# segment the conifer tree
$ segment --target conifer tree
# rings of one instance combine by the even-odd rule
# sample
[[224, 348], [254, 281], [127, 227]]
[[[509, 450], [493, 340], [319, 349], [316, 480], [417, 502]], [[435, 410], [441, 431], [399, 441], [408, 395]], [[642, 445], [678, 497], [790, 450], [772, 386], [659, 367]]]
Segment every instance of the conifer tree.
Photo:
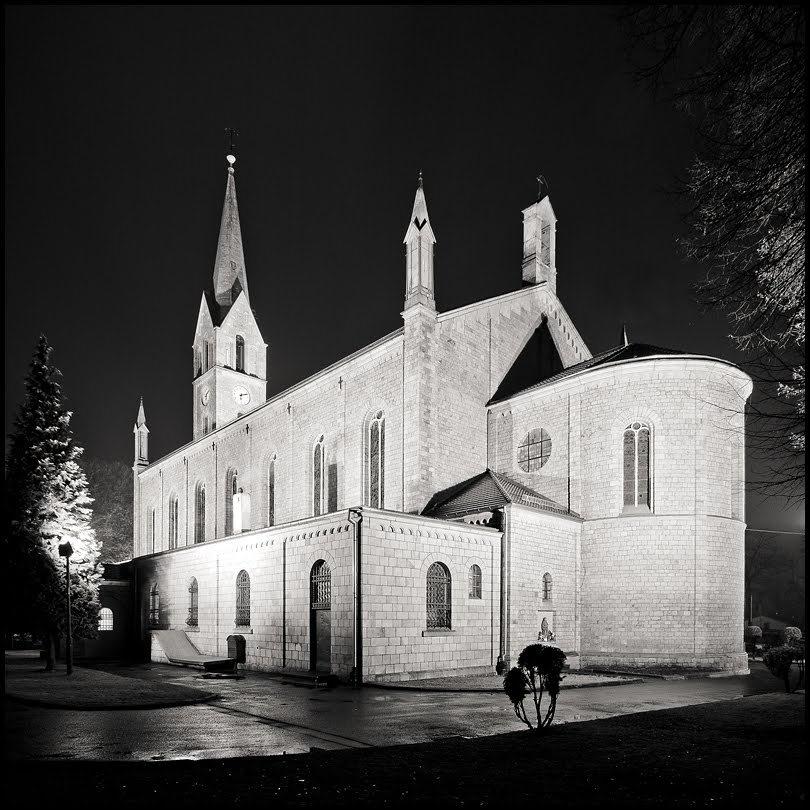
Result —
[[85, 475], [78, 463], [82, 448], [74, 441], [70, 427], [71, 413], [63, 409], [63, 394], [57, 379], [61, 374], [50, 362], [51, 347], [43, 334], [39, 340], [25, 384], [27, 396], [16, 417], [6, 464], [6, 625], [14, 632], [30, 632], [43, 640], [47, 650], [46, 669], [54, 668], [57, 641], [67, 630], [65, 564], [58, 551], [59, 544], [68, 540], [74, 550], [71, 559], [71, 611], [74, 637], [92, 637], [96, 635], [100, 605], [98, 592], [101, 576], [98, 564], [100, 549], [90, 524], [92, 509]]

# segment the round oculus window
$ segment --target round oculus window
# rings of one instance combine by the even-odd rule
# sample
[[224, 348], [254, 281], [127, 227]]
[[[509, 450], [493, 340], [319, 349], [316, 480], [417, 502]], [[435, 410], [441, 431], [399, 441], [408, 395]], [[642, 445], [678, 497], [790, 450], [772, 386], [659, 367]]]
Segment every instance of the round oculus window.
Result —
[[548, 462], [551, 453], [552, 443], [550, 434], [543, 428], [530, 430], [518, 447], [518, 467], [525, 472], [536, 472]]

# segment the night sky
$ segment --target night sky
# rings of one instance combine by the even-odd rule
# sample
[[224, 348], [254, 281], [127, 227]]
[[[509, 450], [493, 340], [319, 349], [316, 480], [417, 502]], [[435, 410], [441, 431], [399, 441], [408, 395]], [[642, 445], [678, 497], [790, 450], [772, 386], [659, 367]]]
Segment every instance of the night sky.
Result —
[[[558, 294], [593, 354], [618, 344], [623, 321], [631, 340], [740, 360], [726, 337], [730, 329], [722, 313], [700, 314], [692, 289], [702, 270], [682, 261], [674, 241], [681, 230], [678, 201], [663, 190], [690, 164], [694, 146], [686, 118], [633, 84], [613, 8], [583, 6], [455, 7], [35, 7], [6, 7], [6, 434], [23, 394], [23, 379], [40, 332], [53, 344], [77, 439], [90, 455], [132, 462], [132, 426], [143, 395], [153, 460], [192, 438], [191, 346], [202, 289], [210, 285], [226, 178], [224, 127], [239, 129], [236, 179], [250, 293], [268, 349], [270, 396], [401, 326], [404, 285], [404, 237], [420, 169], [436, 238], [436, 302], [442, 311], [515, 289], [521, 285], [521, 209], [535, 201], [538, 172], [546, 176], [557, 217]], [[749, 524], [763, 528], [803, 529], [803, 514], [750, 501]]]

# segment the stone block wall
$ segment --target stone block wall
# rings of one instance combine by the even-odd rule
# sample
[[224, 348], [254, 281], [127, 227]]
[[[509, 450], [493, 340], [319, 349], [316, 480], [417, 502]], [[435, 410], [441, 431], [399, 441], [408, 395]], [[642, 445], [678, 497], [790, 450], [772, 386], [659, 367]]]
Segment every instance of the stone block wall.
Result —
[[[507, 555], [509, 620], [506, 648], [508, 661], [514, 665], [520, 652], [528, 645], [537, 643], [542, 621], [545, 616], [555, 635], [555, 642], [566, 652], [579, 650], [579, 583], [577, 556], [582, 524], [576, 520], [542, 513], [515, 505], [507, 505], [506, 510]], [[544, 599], [543, 577], [548, 572], [552, 578], [551, 599]]]

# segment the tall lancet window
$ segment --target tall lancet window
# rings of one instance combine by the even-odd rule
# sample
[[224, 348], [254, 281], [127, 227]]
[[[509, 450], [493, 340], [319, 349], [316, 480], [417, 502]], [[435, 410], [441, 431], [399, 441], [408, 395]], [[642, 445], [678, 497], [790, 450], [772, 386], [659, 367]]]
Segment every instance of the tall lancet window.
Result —
[[651, 427], [644, 422], [636, 421], [626, 427], [623, 436], [623, 459], [624, 511], [651, 511]]
[[172, 495], [169, 501], [169, 513], [168, 517], [169, 523], [169, 536], [168, 540], [170, 549], [177, 549], [178, 541], [178, 517], [179, 513], [178, 506], [178, 499], [176, 495]]
[[244, 338], [240, 335], [236, 335], [236, 362], [235, 367], [237, 371], [244, 372], [245, 370], [245, 345]]
[[270, 459], [268, 467], [267, 490], [267, 525], [271, 527], [275, 525], [275, 478], [276, 456], [275, 453]]
[[313, 513], [315, 517], [324, 513], [324, 481], [325, 477], [324, 462], [324, 437], [322, 434], [316, 442], [313, 449]]
[[238, 492], [238, 472], [234, 469], [230, 469], [226, 472], [225, 489], [225, 536], [231, 536], [234, 532], [234, 497]]
[[205, 517], [206, 519], [205, 487], [203, 483], [199, 483], [196, 488], [195, 493], [195, 510], [194, 533], [194, 543], [202, 543], [205, 539]]
[[367, 439], [367, 476], [368, 496], [367, 501], [370, 506], [376, 508], [384, 508], [385, 476], [385, 417], [383, 411], [378, 411], [373, 417], [369, 425]]

